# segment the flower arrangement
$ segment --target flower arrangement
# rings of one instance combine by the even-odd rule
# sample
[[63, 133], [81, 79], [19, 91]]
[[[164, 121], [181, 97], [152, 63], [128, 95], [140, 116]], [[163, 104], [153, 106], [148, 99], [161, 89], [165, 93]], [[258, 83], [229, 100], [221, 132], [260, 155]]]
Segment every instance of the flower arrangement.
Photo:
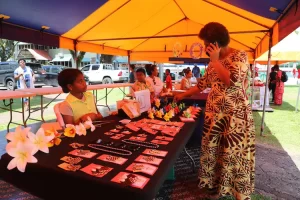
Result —
[[158, 118], [162, 118], [164, 116], [164, 112], [163, 109], [158, 110], [156, 111], [156, 115], [154, 115]]
[[201, 111], [201, 108], [199, 107], [193, 106], [188, 107], [184, 112], [183, 110], [183, 114], [182, 116], [186, 118], [191, 118], [196, 115]]
[[26, 167], [27, 163], [36, 163], [39, 161], [33, 156], [39, 151], [46, 153], [49, 153], [49, 147], [57, 146], [62, 142], [61, 138], [66, 137], [75, 137], [76, 134], [80, 136], [82, 135], [86, 135], [88, 129], [90, 129], [92, 133], [95, 129], [95, 127], [90, 118], [85, 122], [75, 126], [67, 123], [65, 130], [64, 128], [63, 134], [58, 133], [54, 128], [45, 131], [42, 127], [39, 129], [36, 134], [35, 134], [30, 131], [31, 127], [25, 128], [18, 126], [15, 130], [15, 132], [10, 132], [6, 135], [6, 139], [10, 141], [6, 146], [6, 151], [13, 159], [8, 163], [7, 169], [10, 170], [16, 168], [21, 172], [25, 172]]
[[[178, 114], [185, 108], [185, 104], [183, 103], [182, 103], [179, 105], [178, 106], [176, 102], [174, 102], [167, 104], [162, 108], [161, 107], [162, 103], [161, 100], [157, 99], [155, 101], [155, 106], [149, 109], [148, 112], [148, 116], [150, 119], [154, 119], [156, 117], [160, 119], [164, 119], [166, 121], [170, 121], [171, 118]], [[166, 100], [163, 103], [168, 101]]]

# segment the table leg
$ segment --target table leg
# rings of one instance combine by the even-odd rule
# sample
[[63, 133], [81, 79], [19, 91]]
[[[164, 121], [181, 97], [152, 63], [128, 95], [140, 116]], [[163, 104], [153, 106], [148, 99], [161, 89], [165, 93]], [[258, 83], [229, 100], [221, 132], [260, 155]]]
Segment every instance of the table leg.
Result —
[[109, 110], [110, 112], [110, 108], [107, 103], [107, 98], [108, 94], [107, 91], [107, 87], [106, 89], [106, 97], [105, 98], [106, 106]]
[[194, 174], [195, 172], [195, 162], [191, 155], [187, 152], [186, 147], [184, 147], [184, 151], [188, 156], [192, 162], [192, 168]]
[[44, 112], [43, 99], [43, 95], [40, 96], [41, 100], [41, 118], [44, 123], [45, 121], [43, 116]]
[[[12, 124], [12, 116], [13, 110], [12, 109], [13, 99], [10, 99], [9, 108], [10, 106], [10, 112], [9, 110], [10, 114], [10, 119], [7, 126], [7, 133], [9, 133], [10, 127], [11, 122]], [[4, 102], [6, 101], [4, 100], [3, 100]]]
[[97, 90], [93, 90], [93, 91], [95, 94], [94, 95], [96, 99], [96, 104], [98, 100], [98, 91]]
[[22, 119], [24, 127], [26, 127], [25, 113], [24, 110], [24, 98], [22, 97], [21, 101], [22, 99]]
[[28, 116], [25, 121], [24, 123], [24, 127], [27, 127], [27, 122], [30, 117], [31, 113], [31, 101], [29, 96], [28, 101]]

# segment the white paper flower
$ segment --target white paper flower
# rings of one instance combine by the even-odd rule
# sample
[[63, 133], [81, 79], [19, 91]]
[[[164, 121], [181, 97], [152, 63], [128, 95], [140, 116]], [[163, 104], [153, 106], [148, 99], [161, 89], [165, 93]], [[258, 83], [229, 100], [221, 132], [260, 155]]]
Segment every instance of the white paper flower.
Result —
[[54, 134], [49, 135], [51, 136], [46, 136], [43, 128], [41, 128], [36, 132], [38, 133], [34, 134], [30, 132], [28, 134], [29, 139], [31, 142], [33, 146], [33, 150], [35, 154], [38, 150], [39, 150], [45, 153], [49, 153], [48, 143], [54, 138]]
[[85, 126], [81, 123], [80, 124], [75, 126], [76, 132], [79, 136], [84, 135], [86, 135], [86, 130]]
[[170, 116], [173, 117], [175, 116], [174, 109], [171, 109], [169, 112]]
[[156, 111], [155, 107], [153, 107], [152, 110], [153, 113], [157, 112]]
[[23, 144], [25, 143], [18, 143], [16, 146], [12, 145], [14, 143], [10, 144], [10, 147], [7, 147], [7, 152], [10, 156], [14, 157], [13, 158], [9, 163], [7, 167], [8, 170], [14, 169], [16, 167], [21, 172], [25, 172], [25, 170], [27, 163], [37, 163], [37, 159], [32, 155], [34, 155], [33, 150], [33, 145], [29, 143]]
[[163, 117], [164, 113], [163, 109], [160, 109], [160, 113], [161, 113]]
[[87, 129], [91, 129], [91, 133], [92, 132], [95, 130], [95, 126], [94, 126], [90, 117], [87, 118], [89, 119], [85, 122], [84, 123], [84, 127]]
[[29, 127], [22, 129], [21, 125], [20, 127], [19, 125], [17, 128], [16, 126], [15, 132], [10, 132], [6, 135], [6, 139], [16, 144], [21, 143], [27, 143], [28, 141], [28, 140], [27, 136], [30, 131], [31, 128]]

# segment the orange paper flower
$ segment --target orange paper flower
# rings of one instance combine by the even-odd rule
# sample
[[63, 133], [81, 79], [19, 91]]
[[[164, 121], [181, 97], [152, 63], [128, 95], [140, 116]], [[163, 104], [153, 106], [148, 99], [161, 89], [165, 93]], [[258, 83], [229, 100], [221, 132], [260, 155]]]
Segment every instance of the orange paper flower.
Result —
[[64, 135], [68, 137], [75, 137], [76, 133], [76, 130], [74, 125], [68, 124], [67, 123], [65, 130], [64, 131]]
[[154, 115], [153, 112], [149, 112], [148, 117], [152, 119], [154, 119]]
[[54, 145], [58, 146], [61, 142], [62, 141], [59, 137], [55, 137], [55, 138], [51, 140], [48, 144], [48, 147], [53, 147]]
[[53, 147], [54, 145], [58, 146], [61, 142], [62, 140], [60, 138], [61, 135], [56, 131], [54, 127], [53, 126], [51, 130], [46, 130], [45, 133], [46, 136], [54, 135], [54, 138], [48, 143], [48, 147]]

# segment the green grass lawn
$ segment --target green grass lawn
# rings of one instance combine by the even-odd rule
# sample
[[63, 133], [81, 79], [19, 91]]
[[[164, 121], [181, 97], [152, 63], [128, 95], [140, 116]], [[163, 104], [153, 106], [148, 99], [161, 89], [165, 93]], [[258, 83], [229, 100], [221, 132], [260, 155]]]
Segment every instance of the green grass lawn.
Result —
[[284, 103], [280, 106], [276, 106], [271, 104], [271, 106], [275, 111], [273, 112], [266, 113], [265, 118], [265, 126], [264, 137], [260, 136], [261, 121], [262, 113], [260, 112], [253, 112], [255, 122], [256, 130], [256, 138], [258, 143], [266, 144], [271, 145], [277, 148], [284, 148], [290, 152], [299, 153], [300, 151], [300, 112], [295, 113], [295, 108], [298, 91], [298, 86], [286, 86], [285, 89], [283, 99]]
[[[14, 110], [21, 110], [22, 106], [21, 101], [21, 99], [13, 99], [13, 103], [12, 106]], [[39, 96], [35, 96], [37, 97], [32, 97], [30, 101], [31, 103], [31, 107], [35, 107], [40, 106], [40, 102], [41, 100]], [[2, 101], [0, 101], [0, 107], [4, 107], [5, 108], [4, 102]], [[9, 111], [1, 109], [0, 110], [0, 114], [2, 113], [9, 112]], [[51, 100], [49, 99], [44, 99], [44, 104], [48, 103]], [[5, 100], [5, 104], [8, 104], [9, 102], [9, 100]], [[8, 108], [10, 107], [5, 107]]]
[[[108, 96], [107, 101], [108, 105], [116, 104], [116, 101], [121, 100], [124, 98], [123, 89], [122, 87], [122, 92], [120, 89], [116, 88], [114, 89], [107, 89]], [[106, 95], [106, 93], [105, 89], [101, 89], [103, 90], [97, 90], [98, 100], [102, 98], [102, 100], [98, 101], [98, 105], [101, 104], [105, 104], [105, 98], [103, 98]], [[125, 88], [125, 93], [128, 94], [129, 92], [129, 87]]]

